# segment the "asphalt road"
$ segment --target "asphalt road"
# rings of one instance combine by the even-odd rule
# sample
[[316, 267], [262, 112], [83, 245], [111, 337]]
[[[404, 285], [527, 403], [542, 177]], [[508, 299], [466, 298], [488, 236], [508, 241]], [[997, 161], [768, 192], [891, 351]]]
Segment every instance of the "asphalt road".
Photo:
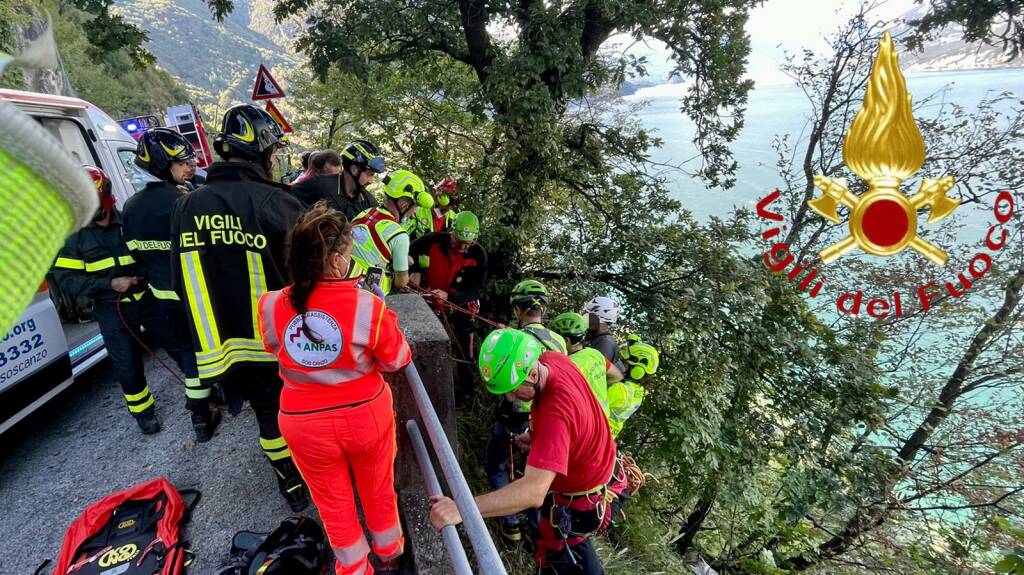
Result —
[[[210, 443], [196, 445], [180, 384], [154, 362], [148, 359], [146, 373], [164, 429], [154, 436], [142, 436], [127, 410], [118, 384], [112, 378], [108, 362], [101, 363], [60, 396], [0, 437], [0, 575], [31, 575], [44, 559], [56, 557], [66, 528], [86, 506], [108, 494], [163, 475], [180, 489], [195, 488], [204, 494], [187, 529], [197, 559], [189, 573], [207, 575], [227, 558], [233, 533], [240, 530], [268, 531], [292, 513], [277, 491], [274, 475], [258, 447], [256, 419], [247, 411], [235, 417], [227, 416]], [[317, 517], [312, 504], [305, 514]]]

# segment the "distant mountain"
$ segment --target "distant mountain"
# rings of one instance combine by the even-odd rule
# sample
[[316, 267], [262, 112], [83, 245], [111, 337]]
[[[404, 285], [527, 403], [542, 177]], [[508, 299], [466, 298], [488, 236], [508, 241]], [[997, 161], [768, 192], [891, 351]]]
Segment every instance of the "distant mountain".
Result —
[[267, 0], [234, 0], [234, 12], [221, 23], [215, 21], [204, 0], [115, 0], [116, 12], [148, 32], [149, 40], [146, 46], [156, 57], [161, 66], [182, 81], [197, 104], [221, 109], [249, 99], [255, 74], [259, 65], [264, 62], [280, 80], [279, 70], [297, 67], [302, 60], [292, 50], [292, 41], [301, 28], [297, 23], [289, 22], [279, 25], [274, 21], [271, 11], [274, 2]]
[[[962, 29], [958, 26], [950, 26], [935, 35], [932, 41], [928, 42], [922, 52], [903, 52], [900, 57], [902, 69], [909, 72], [920, 71], [942, 71], [1024, 67], [1024, 56], [1009, 61], [1003, 54], [1001, 48], [981, 43], [965, 43], [962, 38]], [[919, 19], [928, 11], [928, 5], [915, 5], [915, 7], [901, 16], [900, 20], [907, 22]], [[904, 27], [895, 31], [897, 35], [908, 29]]]

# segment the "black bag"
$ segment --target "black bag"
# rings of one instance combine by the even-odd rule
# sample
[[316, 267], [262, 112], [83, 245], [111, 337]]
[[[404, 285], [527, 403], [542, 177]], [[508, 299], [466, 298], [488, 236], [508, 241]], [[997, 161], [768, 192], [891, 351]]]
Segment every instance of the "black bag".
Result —
[[244, 531], [236, 533], [232, 541], [231, 556], [228, 564], [217, 571], [214, 575], [323, 575], [328, 565], [329, 547], [323, 530], [320, 525], [313, 520], [302, 516], [294, 516], [283, 521], [276, 529], [269, 533], [259, 533]]

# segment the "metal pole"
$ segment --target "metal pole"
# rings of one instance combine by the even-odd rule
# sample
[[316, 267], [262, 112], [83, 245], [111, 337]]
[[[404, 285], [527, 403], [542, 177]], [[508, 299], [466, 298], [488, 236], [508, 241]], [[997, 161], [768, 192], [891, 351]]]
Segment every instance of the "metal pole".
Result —
[[452, 497], [456, 503], [462, 517], [465, 530], [476, 555], [479, 571], [488, 575], [508, 575], [505, 567], [481, 515], [454, 453], [435, 411], [414, 363], [410, 362], [405, 369], [405, 373], [412, 389], [414, 398], [444, 475], [452, 492]]
[[[426, 447], [416, 422], [409, 419], [406, 423], [406, 429], [413, 447], [413, 450], [420, 468], [426, 491], [429, 496], [443, 495], [440, 484], [435, 473]], [[473, 575], [472, 569], [455, 526], [450, 525], [443, 528], [441, 532], [445, 546], [448, 552], [456, 575]]]

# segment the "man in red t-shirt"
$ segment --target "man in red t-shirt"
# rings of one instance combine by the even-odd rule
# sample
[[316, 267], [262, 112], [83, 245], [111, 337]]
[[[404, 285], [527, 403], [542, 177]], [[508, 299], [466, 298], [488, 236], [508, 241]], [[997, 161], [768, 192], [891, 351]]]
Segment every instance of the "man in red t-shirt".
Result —
[[[625, 481], [616, 464], [616, 449], [603, 411], [578, 368], [563, 354], [545, 351], [536, 338], [516, 329], [499, 329], [487, 336], [480, 350], [479, 368], [489, 390], [510, 400], [532, 401], [532, 431], [521, 441], [529, 450], [525, 476], [502, 488], [476, 497], [477, 506], [484, 517], [503, 516], [529, 508], [541, 507], [541, 518], [535, 556], [542, 573], [582, 573], [586, 575], [599, 575], [604, 572], [589, 537], [605, 530], [625, 499]], [[437, 529], [462, 521], [455, 503], [446, 497], [435, 497], [430, 519]], [[616, 494], [610, 509], [604, 509], [608, 490]]]

